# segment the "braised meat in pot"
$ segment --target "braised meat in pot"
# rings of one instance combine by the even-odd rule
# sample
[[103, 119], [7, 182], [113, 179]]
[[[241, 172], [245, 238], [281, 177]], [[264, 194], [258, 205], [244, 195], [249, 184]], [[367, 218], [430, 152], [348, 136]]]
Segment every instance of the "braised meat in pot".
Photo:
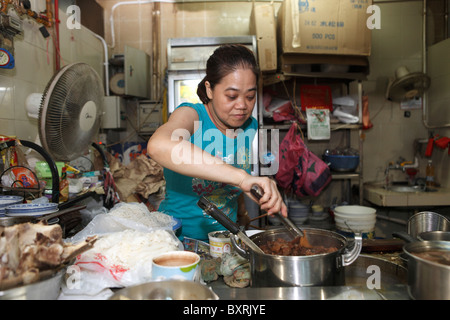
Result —
[[313, 245], [310, 245], [306, 239], [306, 237], [297, 237], [290, 241], [286, 240], [282, 238], [278, 238], [272, 241], [267, 241], [266, 243], [259, 246], [264, 253], [273, 255], [290, 256], [306, 256], [319, 254], [330, 253], [337, 251], [339, 249], [336, 247], [329, 247]]

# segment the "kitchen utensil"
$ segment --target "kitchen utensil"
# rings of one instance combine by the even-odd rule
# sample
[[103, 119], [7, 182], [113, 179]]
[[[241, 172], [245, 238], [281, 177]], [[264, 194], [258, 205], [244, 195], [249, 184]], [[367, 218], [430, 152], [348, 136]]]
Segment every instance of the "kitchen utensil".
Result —
[[[416, 241], [405, 245], [403, 250], [408, 258], [408, 292], [413, 299], [426, 300], [450, 300], [450, 242], [444, 241]], [[418, 256], [415, 254], [428, 254], [431, 256], [435, 252], [440, 261], [432, 261], [422, 256]]]
[[397, 252], [402, 251], [405, 241], [401, 239], [363, 239], [362, 244], [362, 252], [370, 253], [381, 252], [385, 253], [388, 252]]
[[[279, 211], [278, 216], [280, 220], [286, 228], [293, 236], [294, 238], [299, 236], [303, 238], [304, 234], [291, 220], [286, 217], [284, 217]], [[251, 188], [251, 192], [254, 197], [258, 200], [262, 199], [263, 194], [261, 189], [260, 189], [258, 185], [253, 185]]]
[[420, 233], [428, 231], [450, 231], [450, 220], [444, 216], [434, 212], [424, 211], [415, 214], [408, 219], [408, 232], [412, 237], [417, 238]]
[[259, 253], [264, 254], [263, 251], [250, 240], [245, 233], [240, 230], [238, 225], [232, 221], [214, 205], [214, 204], [204, 197], [201, 197], [197, 204], [201, 208], [208, 214], [214, 218], [223, 226], [233, 234], [239, 237], [240, 240], [252, 250]]
[[6, 207], [6, 216], [41, 216], [47, 214], [53, 213], [58, 211], [58, 203], [26, 203], [24, 204], [17, 204]]
[[184, 280], [169, 280], [165, 281], [158, 281], [141, 284], [124, 288], [116, 292], [109, 300], [218, 300], [218, 296], [209, 288], [197, 282]]
[[450, 232], [448, 231], [430, 231], [426, 232], [423, 232], [419, 234], [418, 239], [422, 241], [450, 241]]
[[323, 159], [329, 166], [333, 171], [344, 172], [350, 172], [355, 171], [359, 164], [360, 160], [359, 155], [330, 155], [324, 154]]
[[346, 205], [344, 206], [339, 206], [334, 209], [334, 218], [336, 226], [338, 232], [346, 236], [352, 236], [356, 232], [362, 234], [363, 238], [373, 238], [375, 229], [376, 221], [376, 210], [370, 207], [355, 205]]
[[40, 281], [10, 289], [2, 291], [0, 291], [0, 300], [56, 300], [60, 294], [60, 290], [61, 284], [63, 277], [66, 273], [66, 265], [62, 268], [56, 270], [49, 270], [40, 274], [41, 277], [45, 277], [48, 272], [54, 273]]
[[12, 216], [0, 217], [0, 225], [5, 227], [10, 226], [17, 224], [29, 222], [34, 223], [41, 221], [47, 221], [53, 218], [58, 217], [64, 214], [84, 209], [87, 205], [80, 205], [57, 211], [53, 213], [47, 214], [37, 217], [33, 215], [27, 216]]
[[[345, 283], [343, 267], [351, 264], [357, 259], [361, 250], [362, 243], [362, 239], [360, 235], [356, 235], [352, 248], [349, 240], [343, 236], [332, 231], [319, 229], [306, 228], [303, 229], [308, 236], [308, 241], [311, 246], [335, 247], [339, 250], [330, 253], [305, 256], [287, 256], [273, 255], [256, 252], [247, 248], [243, 248], [238, 245], [234, 237], [231, 238], [232, 244], [236, 251], [244, 258], [249, 259], [251, 275], [251, 287], [272, 287], [315, 286], [342, 285]], [[254, 234], [250, 238], [255, 245], [261, 245], [265, 244], [269, 241], [280, 239], [290, 240], [292, 235], [283, 228], [277, 228], [268, 230]]]

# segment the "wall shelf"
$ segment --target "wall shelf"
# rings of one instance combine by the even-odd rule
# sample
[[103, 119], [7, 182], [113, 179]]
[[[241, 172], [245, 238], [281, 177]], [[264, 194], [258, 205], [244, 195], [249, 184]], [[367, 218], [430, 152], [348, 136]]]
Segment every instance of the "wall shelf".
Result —
[[[359, 64], [360, 68], [358, 73], [332, 73], [316, 72], [317, 67], [312, 67], [321, 62], [328, 61], [322, 59], [330, 57], [314, 57], [310, 54], [307, 58], [314, 58], [309, 62], [303, 54], [297, 61], [295, 56], [287, 55], [281, 55], [281, 66], [282, 72], [278, 73], [263, 75], [262, 84], [263, 88], [282, 83], [286, 89], [285, 82], [299, 80], [308, 83], [338, 84], [342, 84], [346, 89], [348, 94], [350, 82], [351, 83], [356, 81], [358, 94], [358, 109], [359, 123], [353, 124], [347, 124], [333, 121], [330, 123], [331, 137], [330, 142], [333, 137], [333, 132], [344, 130], [348, 131], [347, 138], [347, 144], [350, 145], [350, 131], [359, 131], [358, 151], [360, 158], [359, 168], [357, 172], [332, 172], [332, 180], [337, 181], [348, 182], [348, 198], [351, 198], [351, 185], [352, 181], [358, 180], [359, 190], [359, 204], [363, 205], [363, 193], [364, 189], [363, 180], [363, 166], [362, 113], [362, 80], [364, 80], [368, 71], [368, 66], [367, 57], [354, 57], [353, 64]], [[282, 130], [289, 130], [292, 122], [288, 121], [278, 123], [274, 123], [263, 116], [263, 110], [260, 108], [258, 115], [259, 128], [267, 130], [275, 129]], [[299, 72], [304, 66], [311, 67], [308, 72]], [[303, 131], [307, 134], [307, 124], [300, 124]], [[260, 95], [259, 105], [263, 106], [262, 95]], [[341, 58], [336, 57], [333, 61], [337, 61]], [[344, 56], [341, 61], [347, 61]], [[348, 70], [352, 70], [350, 65]], [[309, 141], [304, 141], [307, 145]]]

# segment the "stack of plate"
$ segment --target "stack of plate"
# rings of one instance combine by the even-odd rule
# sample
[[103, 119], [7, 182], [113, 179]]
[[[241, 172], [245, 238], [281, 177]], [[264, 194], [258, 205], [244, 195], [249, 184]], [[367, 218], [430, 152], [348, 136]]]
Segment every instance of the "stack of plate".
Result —
[[0, 195], [0, 217], [5, 216], [6, 211], [6, 207], [13, 205], [22, 203], [23, 199], [24, 198], [20, 196], [8, 195]]
[[25, 217], [23, 216], [32, 217], [36, 217], [56, 212], [59, 210], [57, 203], [40, 203], [38, 204], [32, 203], [28, 204], [17, 204], [6, 207], [6, 216], [13, 217]]

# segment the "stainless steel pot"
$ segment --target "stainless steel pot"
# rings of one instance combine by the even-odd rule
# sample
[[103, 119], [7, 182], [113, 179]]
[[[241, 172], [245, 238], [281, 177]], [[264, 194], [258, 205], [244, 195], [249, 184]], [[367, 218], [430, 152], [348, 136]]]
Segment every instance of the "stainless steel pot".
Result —
[[423, 232], [419, 234], [418, 239], [422, 241], [450, 241], [450, 231], [430, 231], [428, 232]]
[[66, 272], [66, 268], [64, 267], [58, 271], [53, 275], [47, 278], [31, 284], [25, 285], [2, 291], [0, 291], [0, 300], [56, 300], [60, 293], [60, 287], [64, 276]]
[[[231, 240], [232, 244], [238, 253], [245, 258], [249, 259], [251, 272], [251, 287], [258, 287], [326, 286], [331, 285], [344, 285], [345, 281], [344, 266], [349, 265], [357, 259], [361, 250], [362, 244], [362, 239], [360, 235], [355, 236], [354, 246], [350, 250], [348, 240], [343, 236], [334, 232], [320, 229], [304, 228], [303, 230], [308, 238], [308, 242], [313, 246], [319, 246], [336, 247], [339, 249], [332, 253], [312, 255], [310, 256], [282, 256], [265, 254], [241, 247], [237, 242], [235, 237], [231, 236]], [[280, 238], [290, 240], [293, 238], [284, 228], [273, 229], [256, 234], [249, 238], [258, 246]]]
[[415, 214], [408, 219], [408, 232], [413, 238], [417, 238], [420, 233], [430, 231], [450, 231], [450, 220], [444, 216], [434, 212], [425, 211], [421, 212]]
[[450, 265], [447, 265], [432, 261], [416, 256], [415, 253], [431, 252], [432, 251], [438, 250], [450, 255], [450, 242], [444, 241], [417, 241], [405, 245], [403, 249], [408, 258], [408, 292], [412, 299], [427, 300], [450, 300]]
[[117, 291], [109, 300], [188, 300], [218, 300], [218, 296], [208, 287], [197, 282], [184, 280], [165, 280], [163, 281], [155, 281], [132, 286]]

